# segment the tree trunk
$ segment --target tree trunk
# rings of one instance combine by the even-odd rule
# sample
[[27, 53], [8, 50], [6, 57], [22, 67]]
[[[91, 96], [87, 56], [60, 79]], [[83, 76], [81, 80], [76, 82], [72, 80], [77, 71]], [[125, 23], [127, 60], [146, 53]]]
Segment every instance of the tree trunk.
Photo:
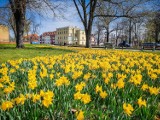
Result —
[[110, 35], [109, 31], [109, 27], [107, 27], [107, 41], [106, 41], [108, 44], [109, 40], [109, 33]]
[[89, 27], [85, 26], [86, 38], [86, 48], [90, 48], [91, 46], [91, 39], [90, 38], [92, 30], [93, 16], [90, 15], [91, 19], [90, 17], [88, 26]]
[[158, 38], [159, 32], [157, 27], [158, 27], [157, 25], [155, 32], [155, 42], [158, 43]]
[[91, 47], [90, 43], [90, 39], [91, 31], [89, 30], [85, 30], [86, 34], [86, 48], [90, 48]]
[[109, 41], [109, 33], [110, 35], [109, 31], [109, 27], [107, 27], [109, 26], [105, 27], [106, 31], [106, 39], [105, 43], [108, 43]]
[[117, 23], [116, 32], [116, 46], [119, 46], [117, 45], [118, 43], [118, 25]]
[[138, 39], [137, 34], [137, 27], [135, 22], [135, 35], [134, 42], [134, 46], [137, 46]]
[[131, 25], [131, 17], [129, 20], [129, 44], [131, 44], [131, 34], [132, 30]]
[[16, 1], [9, 0], [10, 6], [11, 4], [11, 9], [14, 16], [14, 20], [16, 25], [16, 48], [22, 48], [24, 47], [23, 42], [24, 25], [25, 21], [26, 5], [26, 0], [14, 0]]
[[100, 37], [100, 30], [98, 30], [98, 35], [97, 40], [97, 44], [99, 47]]
[[[75, 6], [77, 10], [79, 16], [83, 24], [85, 29], [86, 39], [86, 48], [89, 48], [90, 46], [90, 37], [92, 29], [92, 25], [93, 21], [95, 8], [97, 3], [97, 0], [90, 0], [88, 4], [85, 0], [77, 1], [78, 0], [73, 0]], [[81, 3], [79, 8], [79, 6], [78, 6], [77, 2], [80, 3]], [[81, 6], [82, 10], [80, 10], [80, 9]], [[88, 11], [90, 12], [87, 12]]]
[[16, 48], [24, 48], [23, 41], [24, 25], [24, 23], [23, 19], [20, 14], [17, 14], [16, 17], [16, 29], [17, 33], [16, 40]]

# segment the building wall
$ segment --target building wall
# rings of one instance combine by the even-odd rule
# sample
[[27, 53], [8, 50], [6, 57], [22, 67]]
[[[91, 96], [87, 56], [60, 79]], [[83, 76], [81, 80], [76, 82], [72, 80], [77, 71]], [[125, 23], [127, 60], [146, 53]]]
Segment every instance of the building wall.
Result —
[[68, 41], [71, 31], [71, 29], [67, 27], [63, 27], [65, 28], [58, 28], [57, 31], [57, 37], [58, 41], [57, 39], [58, 43], [58, 44], [62, 44], [66, 43], [69, 44]]
[[0, 42], [9, 42], [9, 30], [7, 26], [1, 25], [0, 26]]
[[52, 31], [54, 32], [46, 32], [41, 35], [40, 34], [40, 39], [39, 40], [41, 44], [55, 44], [55, 36], [56, 38], [55, 34], [56, 36], [56, 31]]
[[97, 43], [94, 35], [92, 34], [91, 33], [90, 40], [90, 44], [92, 45], [96, 45]]
[[50, 36], [44, 36], [43, 39], [45, 44], [51, 44], [51, 40]]
[[40, 37], [36, 34], [30, 34], [28, 35], [24, 35], [23, 38], [23, 42], [31, 42], [29, 43], [34, 42], [38, 42], [39, 38]]
[[78, 40], [78, 44], [83, 45], [87, 44], [86, 43], [86, 40], [85, 31], [81, 30], [78, 30], [77, 32]]
[[[85, 38], [85, 32], [80, 30], [79, 28], [75, 27], [71, 27], [67, 26], [69, 27], [57, 28], [56, 30], [57, 32], [55, 42], [57, 44], [63, 45], [66, 44], [78, 44], [82, 45], [83, 42], [85, 44], [86, 39]], [[83, 40], [82, 38], [83, 36]]]

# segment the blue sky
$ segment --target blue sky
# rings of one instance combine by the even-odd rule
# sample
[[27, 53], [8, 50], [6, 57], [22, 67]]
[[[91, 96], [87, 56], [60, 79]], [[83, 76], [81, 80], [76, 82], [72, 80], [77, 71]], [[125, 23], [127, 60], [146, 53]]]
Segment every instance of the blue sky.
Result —
[[41, 22], [41, 26], [40, 33], [42, 33], [46, 31], [52, 31], [56, 30], [56, 28], [68, 26], [76, 26], [82, 29], [83, 29], [83, 25], [79, 17], [75, 7], [73, 3], [70, 3], [70, 5], [63, 14], [65, 18], [64, 19], [55, 17], [52, 16], [52, 14], [48, 16], [46, 16], [46, 19], [44, 19], [38, 20]]
[[[83, 26], [80, 20], [75, 7], [73, 3], [73, 2], [70, 1], [69, 3], [68, 1], [67, 4], [69, 4], [69, 8], [68, 6], [66, 10], [64, 13], [63, 12], [65, 19], [54, 17], [53, 16], [50, 10], [49, 12], [48, 10], [49, 14], [47, 15], [44, 14], [43, 17], [46, 19], [43, 19], [39, 17], [37, 16], [39, 15], [35, 15], [35, 18], [36, 22], [41, 24], [39, 29], [38, 32], [39, 35], [43, 33], [44, 32], [55, 31], [56, 29], [56, 28], [68, 26], [77, 26], [79, 28], [83, 29]], [[7, 4], [8, 0], [0, 0], [0, 7], [6, 6], [4, 5]], [[66, 4], [66, 3], [66, 2], [62, 2], [62, 4]], [[54, 2], [55, 4], [57, 3], [55, 2]], [[57, 2], [59, 2], [58, 0]]]
[[9, 0], [0, 0], [0, 7], [4, 6], [7, 2]]
[[[41, 24], [39, 29], [38, 32], [39, 35], [43, 33], [44, 32], [55, 31], [56, 29], [56, 28], [68, 26], [77, 26], [79, 28], [84, 29], [83, 25], [79, 17], [75, 7], [72, 1], [71, 3], [71, 0], [67, 0], [63, 2], [62, 1], [62, 0], [61, 1], [63, 5], [64, 4], [69, 4], [69, 8], [68, 6], [67, 8], [63, 13], [65, 17], [65, 19], [54, 17], [53, 16], [51, 11], [48, 11], [49, 14], [48, 15], [44, 14], [44, 18], [46, 19], [39, 18], [36, 14], [35, 17], [36, 22]], [[3, 5], [7, 4], [8, 0], [0, 0], [0, 7], [5, 6]], [[58, 0], [54, 2], [55, 4], [59, 2], [59, 0]], [[150, 5], [148, 2], [146, 6], [151, 6]], [[94, 28], [93, 31], [95, 30]], [[148, 8], [150, 7], [146, 7]]]

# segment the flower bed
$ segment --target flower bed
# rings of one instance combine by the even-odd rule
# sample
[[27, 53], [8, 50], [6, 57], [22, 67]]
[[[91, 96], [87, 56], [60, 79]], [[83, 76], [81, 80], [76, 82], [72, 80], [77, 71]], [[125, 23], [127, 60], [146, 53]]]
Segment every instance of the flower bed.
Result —
[[159, 112], [158, 106], [160, 97], [159, 95], [160, 75], [160, 56], [149, 53], [131, 52], [108, 50], [93, 50], [83, 49], [76, 53], [72, 53], [61, 56], [41, 57], [37, 57], [33, 59], [22, 59], [15, 61], [9, 61], [0, 65], [0, 97], [1, 95], [0, 104], [0, 115], [1, 119], [29, 119], [27, 120], [36, 119], [57, 119], [61, 120], [66, 119], [75, 119], [79, 120], [88, 119], [100, 120], [119, 119], [146, 119], [150, 120], [158, 118]]

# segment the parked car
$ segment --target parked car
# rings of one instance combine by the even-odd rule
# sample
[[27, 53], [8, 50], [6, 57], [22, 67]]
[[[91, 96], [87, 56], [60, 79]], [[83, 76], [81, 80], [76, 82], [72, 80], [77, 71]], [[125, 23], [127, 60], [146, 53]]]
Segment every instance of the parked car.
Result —
[[128, 43], [124, 43], [122, 42], [117, 45], [120, 47], [130, 47], [130, 44]]

